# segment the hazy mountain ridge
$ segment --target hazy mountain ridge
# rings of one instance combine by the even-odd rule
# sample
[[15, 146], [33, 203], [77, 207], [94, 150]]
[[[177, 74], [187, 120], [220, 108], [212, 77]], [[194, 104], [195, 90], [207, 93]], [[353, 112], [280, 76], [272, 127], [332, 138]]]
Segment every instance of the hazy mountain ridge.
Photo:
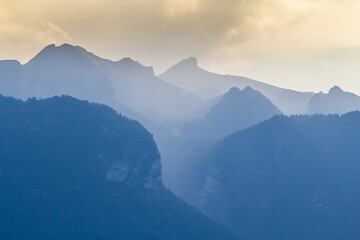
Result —
[[[189, 116], [191, 112], [202, 104], [201, 100], [184, 91], [165, 82], [155, 76], [152, 67], [146, 67], [128, 57], [116, 62], [100, 58], [80, 47], [67, 44], [56, 46], [53, 44], [46, 47], [26, 64], [20, 65], [18, 69], [7, 74], [5, 68], [0, 77], [0, 93], [25, 99], [29, 97], [39, 97], [43, 98], [61, 94], [70, 95], [82, 99], [96, 102], [106, 104], [120, 111], [130, 108], [129, 114], [125, 112], [124, 113], [131, 116], [132, 111], [140, 114], [154, 122], [160, 122], [164, 119], [169, 118], [174, 118], [181, 119]], [[18, 90], [11, 92], [11, 87]], [[7, 82], [11, 82], [9, 87]], [[163, 101], [164, 97], [168, 101]]]
[[205, 70], [199, 67], [196, 58], [193, 57], [186, 59], [171, 67], [159, 76], [166, 81], [189, 91], [194, 92], [200, 89], [209, 88], [217, 89], [221, 92], [226, 92], [232, 87], [237, 87], [241, 89], [245, 88], [247, 85], [259, 91], [272, 101], [285, 114], [304, 114], [307, 110], [307, 105], [313, 93], [300, 92], [278, 87], [240, 76], [224, 75], [213, 73]]
[[185, 125], [182, 130], [184, 135], [187, 135], [191, 138], [204, 138], [217, 139], [219, 140], [232, 133], [243, 129], [249, 127], [274, 116], [282, 114], [280, 110], [268, 99], [258, 91], [253, 90], [251, 87], [246, 87], [242, 90], [235, 87], [226, 92], [223, 96], [216, 104], [211, 107], [207, 113], [203, 117]]
[[0, 238], [5, 239], [162, 239], [238, 239], [238, 237], [196, 211], [177, 198], [164, 188], [161, 179], [161, 171], [160, 156], [151, 134], [135, 121], [123, 117], [108, 107], [77, 100], [71, 97], [58, 97], [42, 100], [30, 99], [26, 102], [0, 96], [0, 209]]
[[242, 234], [247, 239], [350, 239], [356, 239], [360, 238], [360, 232], [356, 223], [360, 220], [360, 204], [355, 200], [359, 198], [360, 177], [358, 173], [360, 169], [359, 153], [360, 135], [360, 111], [341, 116], [335, 115], [294, 116], [290, 117], [278, 116], [250, 128], [231, 135], [226, 138], [203, 158], [203, 170], [207, 163], [206, 171], [201, 172], [202, 183], [193, 196], [192, 202], [205, 213], [225, 225]]
[[337, 86], [335, 86], [329, 90], [328, 94], [320, 93], [314, 95], [311, 99], [308, 105], [308, 114], [315, 114], [319, 113], [324, 114], [344, 114], [348, 112], [355, 111], [360, 111], [360, 97], [354, 94], [349, 92], [345, 92]]
[[[355, 148], [358, 144], [357, 112], [341, 116], [327, 116], [275, 117], [269, 120], [273, 115], [290, 114], [344, 113], [360, 109], [360, 97], [334, 86], [327, 94], [306, 93], [280, 88], [243, 77], [215, 74], [200, 68], [195, 57], [182, 60], [157, 78], [153, 69], [129, 58], [113, 61], [101, 58], [81, 47], [65, 44], [60, 46], [49, 45], [26, 64], [22, 65], [17, 61], [0, 61], [0, 93], [25, 99], [34, 96], [42, 98], [65, 94], [110, 106], [125, 115], [137, 120], [153, 133], [161, 152], [166, 186], [216, 220], [251, 239], [332, 239], [356, 239], [359, 234], [339, 209], [343, 206], [358, 221], [357, 204], [349, 201], [358, 197], [356, 190], [348, 187], [358, 180], [352, 170], [358, 170], [356, 159], [360, 154]], [[144, 235], [155, 236], [159, 228], [168, 229], [158, 238], [171, 239], [184, 231], [195, 236], [218, 239], [222, 233], [231, 235], [194, 211], [187, 212], [187, 206], [165, 190], [161, 179], [159, 153], [149, 145], [154, 139], [138, 124], [126, 124], [128, 129], [143, 131], [144, 135], [126, 143], [140, 145], [130, 149], [122, 138], [104, 142], [102, 147], [114, 147], [114, 142], [120, 141], [131, 154], [123, 154], [111, 167], [96, 165], [84, 167], [84, 173], [95, 174], [90, 181], [100, 172], [107, 183], [116, 184], [121, 181], [121, 190], [116, 197], [124, 206], [117, 205], [112, 200], [113, 186], [106, 185], [105, 190], [95, 189], [107, 198], [102, 200], [91, 193], [75, 191], [74, 195], [86, 203], [81, 194], [88, 196], [96, 202], [104, 200], [104, 206], [110, 205], [121, 212], [131, 209], [134, 222], [126, 223], [128, 216], [113, 215], [108, 211], [93, 213], [92, 217], [100, 216], [105, 224], [109, 215], [125, 224], [121, 236], [131, 239], [142, 236], [131, 233], [145, 231]], [[85, 111], [83, 116], [76, 115], [79, 105], [72, 97], [53, 98], [42, 101], [54, 119], [46, 117], [41, 123], [25, 108], [43, 105], [33, 98], [24, 103], [0, 97], [0, 110], [12, 117], [17, 114], [11, 108], [24, 110], [24, 114], [14, 121], [3, 122], [3, 159], [8, 160], [20, 153], [5, 155], [21, 146], [4, 129], [23, 134], [18, 138], [28, 142], [28, 135], [43, 142], [31, 150], [24, 148], [32, 154], [43, 154], [41, 146], [59, 141], [52, 134], [65, 123], [62, 116], [55, 114], [59, 103], [65, 103], [59, 110], [65, 115], [74, 111], [74, 117], [79, 117], [73, 141], [79, 136], [94, 143], [98, 141], [77, 130], [86, 127], [79, 123], [101, 116], [109, 121], [95, 128], [96, 133], [111, 138], [116, 131], [106, 126], [113, 123], [115, 112], [106, 107], [90, 103], [92, 109], [103, 109], [96, 113]], [[62, 235], [55, 230], [58, 223], [66, 233], [66, 225], [60, 221], [46, 225], [46, 221], [35, 227], [35, 232], [45, 226], [53, 238]], [[21, 163], [7, 176], [0, 168], [0, 177], [9, 176], [10, 182], [16, 184], [19, 172], [28, 178], [26, 171], [15, 169], [22, 165], [32, 171], [32, 166]], [[61, 163], [57, 163], [59, 170], [45, 165], [40, 169], [50, 168], [54, 176], [46, 174], [36, 176], [63, 179], [59, 174], [75, 173], [80, 167], [75, 170], [62, 171]], [[109, 228], [100, 233], [109, 238], [119, 237], [118, 229], [109, 222]], [[347, 190], [336, 188], [346, 199], [337, 196], [325, 183], [339, 184]], [[85, 150], [86, 146], [78, 146], [76, 141], [64, 154]], [[125, 162], [131, 159], [145, 159], [158, 159], [150, 165], [139, 162]], [[87, 232], [97, 233], [97, 222], [86, 224]], [[174, 209], [175, 215], [182, 219], [180, 225], [172, 215], [167, 215], [167, 208]], [[61, 183], [56, 181], [57, 194], [67, 194]], [[35, 199], [42, 203], [47, 200], [38, 196], [40, 191], [35, 187]], [[41, 214], [47, 212], [39, 204], [30, 201]], [[339, 159], [344, 159], [346, 167], [336, 168]], [[132, 192], [125, 201], [122, 197], [123, 190]], [[73, 181], [83, 184], [87, 178], [78, 179], [72, 175]], [[318, 203], [319, 196], [326, 196], [330, 200]], [[130, 224], [140, 220], [142, 227], [134, 227]], [[102, 153], [90, 157], [105, 160]], [[34, 113], [41, 115], [42, 107], [36, 107]], [[70, 230], [84, 238], [78, 228]], [[340, 178], [339, 183], [328, 177], [334, 175]], [[69, 125], [59, 135], [69, 134]], [[14, 206], [6, 214], [13, 214], [18, 206]], [[173, 224], [170, 230], [163, 223], [168, 221]], [[33, 197], [32, 188], [23, 194]], [[214, 232], [209, 232], [205, 226], [214, 226]], [[149, 147], [152, 157], [141, 147]], [[331, 167], [324, 167], [327, 159], [332, 163]], [[6, 197], [15, 198], [16, 192], [11, 192]], [[6, 233], [18, 230], [4, 227]], [[14, 128], [18, 123], [23, 125], [16, 132]], [[92, 205], [88, 204], [85, 208], [91, 212]], [[18, 198], [14, 204], [23, 205]], [[152, 216], [158, 217], [159, 221], [153, 221]], [[83, 208], [80, 203], [75, 211]], [[350, 178], [341, 182], [343, 176]], [[196, 216], [202, 219], [195, 223]], [[147, 174], [139, 174], [143, 169]], [[186, 229], [180, 227], [183, 223]]]

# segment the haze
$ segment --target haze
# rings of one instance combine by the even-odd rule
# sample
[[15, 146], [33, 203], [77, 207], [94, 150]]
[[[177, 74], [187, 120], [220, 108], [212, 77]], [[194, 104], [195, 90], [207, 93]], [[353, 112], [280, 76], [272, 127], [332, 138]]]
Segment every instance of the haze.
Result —
[[129, 56], [145, 64], [154, 66], [155, 72], [160, 74], [171, 65], [189, 56], [196, 56], [201, 66], [214, 72], [241, 75], [279, 86], [304, 91], [327, 91], [332, 85], [338, 85], [346, 90], [360, 94], [360, 70], [357, 66], [360, 60], [360, 33], [357, 28], [360, 22], [360, 2], [355, 0], [229, 0], [225, 1], [211, 0], [76, 0], [69, 1], [57, 0], [19, 0], [15, 1], [5, 0], [0, 2], [0, 59], [20, 59], [24, 64], [46, 45], [51, 43], [60, 44], [65, 42], [82, 46], [98, 55], [115, 60]]

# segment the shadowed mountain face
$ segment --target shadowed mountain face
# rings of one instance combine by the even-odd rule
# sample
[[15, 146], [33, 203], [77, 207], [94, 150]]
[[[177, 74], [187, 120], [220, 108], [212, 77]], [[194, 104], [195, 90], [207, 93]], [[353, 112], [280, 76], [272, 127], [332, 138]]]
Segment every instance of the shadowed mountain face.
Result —
[[259, 92], [249, 87], [244, 88], [246, 89], [240, 90], [237, 88], [231, 88], [223, 97], [219, 102], [212, 106], [202, 119], [196, 120], [184, 126], [183, 131], [184, 135], [193, 138], [204, 138], [217, 139], [219, 140], [232, 133], [238, 131], [256, 124], [272, 117], [272, 116], [281, 114], [281, 111], [268, 99]]
[[227, 75], [222, 75], [209, 72], [199, 67], [196, 59], [192, 57], [182, 61], [168, 69], [168, 70], [159, 76], [162, 79], [174, 85], [195, 93], [204, 98], [210, 98], [216, 96], [218, 91], [223, 93], [227, 91], [232, 87], [237, 87], [241, 89], [245, 88], [247, 85], [259, 91], [272, 101], [285, 114], [305, 114], [307, 110], [307, 105], [313, 93], [304, 93], [277, 87], [250, 79], [244, 77]]
[[164, 188], [161, 179], [161, 171], [160, 156], [151, 134], [138, 123], [116, 114], [114, 110], [102, 105], [92, 104], [69, 97], [56, 97], [39, 101], [34, 99], [24, 102], [0, 96], [0, 239], [223, 239], [238, 239], [233, 234], [227, 231], [185, 204]]
[[134, 115], [128, 108], [143, 115], [147, 118], [156, 121], [162, 118], [176, 118], [181, 119], [188, 116], [193, 110], [199, 107], [202, 101], [188, 93], [163, 81], [155, 76], [151, 67], [146, 67], [137, 62], [127, 58], [114, 62], [100, 58], [80, 47], [65, 44], [60, 46], [50, 45], [45, 48], [31, 60], [23, 66], [16, 62], [0, 62], [1, 75], [0, 80], [0, 93], [25, 99], [29, 97], [49, 97], [62, 94], [69, 95], [82, 99], [106, 104], [130, 116]]
[[311, 99], [308, 105], [308, 114], [318, 114], [316, 113], [325, 114], [342, 114], [353, 111], [360, 110], [360, 97], [352, 93], [346, 92], [336, 86], [330, 89], [328, 94], [319, 93], [314, 95]]
[[360, 136], [360, 112], [354, 112], [339, 117], [338, 115], [324, 116], [316, 115], [312, 116], [294, 117], [277, 116], [256, 126], [234, 134], [226, 138], [203, 159], [204, 163], [208, 164], [207, 170], [202, 177], [203, 181], [194, 198], [194, 204], [206, 214], [243, 235], [245, 239], [303, 240], [314, 239], [340, 239], [355, 240], [360, 238], [359, 224], [360, 220], [360, 183]]

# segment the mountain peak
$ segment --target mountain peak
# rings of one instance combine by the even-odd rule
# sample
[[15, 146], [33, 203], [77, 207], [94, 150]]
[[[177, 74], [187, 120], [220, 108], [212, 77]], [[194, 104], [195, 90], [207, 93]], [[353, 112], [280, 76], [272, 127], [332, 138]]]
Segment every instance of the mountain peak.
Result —
[[360, 111], [360, 97], [353, 93], [343, 91], [339, 86], [334, 86], [329, 90], [328, 94], [320, 92], [312, 97], [308, 104], [308, 114], [344, 114], [348, 112], [355, 111]]
[[21, 66], [21, 63], [19, 61], [15, 60], [0, 60], [0, 66], [11, 67], [17, 67]]
[[56, 44], [51, 44], [47, 46], [41, 51], [40, 52], [40, 53], [45, 52], [45, 53], [50, 51], [61, 50], [59, 49], [64, 50], [75, 50], [76, 48], [76, 47], [70, 44], [66, 43], [65, 43], [63, 44], [62, 44], [58, 46], [54, 45]]
[[63, 44], [59, 46], [57, 46], [54, 44], [50, 44], [40, 51], [35, 57], [30, 60], [27, 64], [39, 63], [42, 62], [46, 63], [50, 61], [58, 61], [60, 60], [67, 61], [70, 59], [68, 58], [78, 57], [82, 55], [80, 49], [70, 44]]
[[236, 95], [240, 93], [242, 91], [237, 87], [233, 87], [229, 89], [224, 95], [224, 97], [228, 97]]
[[68, 49], [72, 49], [76, 48], [76, 47], [68, 43], [64, 43], [64, 44], [58, 46], [58, 48], [63, 48], [61, 49], [67, 48]]
[[190, 137], [198, 138], [202, 138], [206, 137], [210, 139], [217, 140], [221, 139], [228, 135], [261, 122], [275, 115], [281, 114], [281, 111], [267, 98], [258, 91], [254, 90], [249, 86], [242, 90], [236, 87], [233, 87], [224, 94], [222, 99], [212, 106], [202, 119], [199, 119], [184, 127], [185, 134], [189, 134]]
[[177, 64], [178, 66], [189, 67], [198, 67], [198, 62], [196, 58], [194, 57], [190, 57], [181, 61]]
[[248, 94], [256, 93], [258, 91], [256, 91], [252, 88], [248, 86], [246, 87], [242, 90], [241, 90], [237, 87], [233, 87], [228, 90], [224, 95], [224, 98], [233, 98], [240, 95], [241, 93]]
[[126, 57], [118, 61], [119, 63], [128, 64], [133, 64], [138, 63], [138, 62], [134, 60], [129, 57]]
[[247, 87], [243, 88], [243, 90], [241, 91], [249, 93], [257, 92], [259, 92], [255, 90], [251, 87], [249, 86], [245, 86]]
[[332, 87], [329, 91], [329, 94], [337, 94], [345, 92], [339, 87], [335, 85], [336, 86]]
[[145, 66], [138, 62], [139, 61], [133, 60], [133, 59], [129, 57], [126, 57], [118, 61], [120, 67], [126, 68], [127, 69], [131, 68], [135, 69], [139, 71], [141, 71], [152, 76], [155, 76], [155, 74], [152, 66]]

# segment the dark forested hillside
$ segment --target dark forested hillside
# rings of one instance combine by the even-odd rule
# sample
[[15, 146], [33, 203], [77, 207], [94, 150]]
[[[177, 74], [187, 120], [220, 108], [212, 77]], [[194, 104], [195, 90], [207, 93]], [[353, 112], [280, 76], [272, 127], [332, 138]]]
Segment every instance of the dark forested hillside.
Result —
[[360, 112], [355, 112], [340, 116], [336, 115], [324, 116], [319, 115], [294, 117], [277, 116], [258, 125], [231, 135], [226, 138], [202, 160], [208, 164], [207, 172], [203, 177], [203, 183], [195, 194], [194, 204], [204, 212], [218, 221], [240, 233], [247, 239], [299, 240], [320, 239], [351, 239], [355, 240], [360, 238], [360, 224], [360, 174]]
[[116, 114], [114, 110], [102, 105], [92, 104], [69, 97], [58, 97], [42, 100], [30, 99], [25, 102], [0, 96], [0, 239], [167, 239], [237, 239], [237, 237], [187, 205], [162, 186], [160, 156], [151, 134], [138, 123]]

